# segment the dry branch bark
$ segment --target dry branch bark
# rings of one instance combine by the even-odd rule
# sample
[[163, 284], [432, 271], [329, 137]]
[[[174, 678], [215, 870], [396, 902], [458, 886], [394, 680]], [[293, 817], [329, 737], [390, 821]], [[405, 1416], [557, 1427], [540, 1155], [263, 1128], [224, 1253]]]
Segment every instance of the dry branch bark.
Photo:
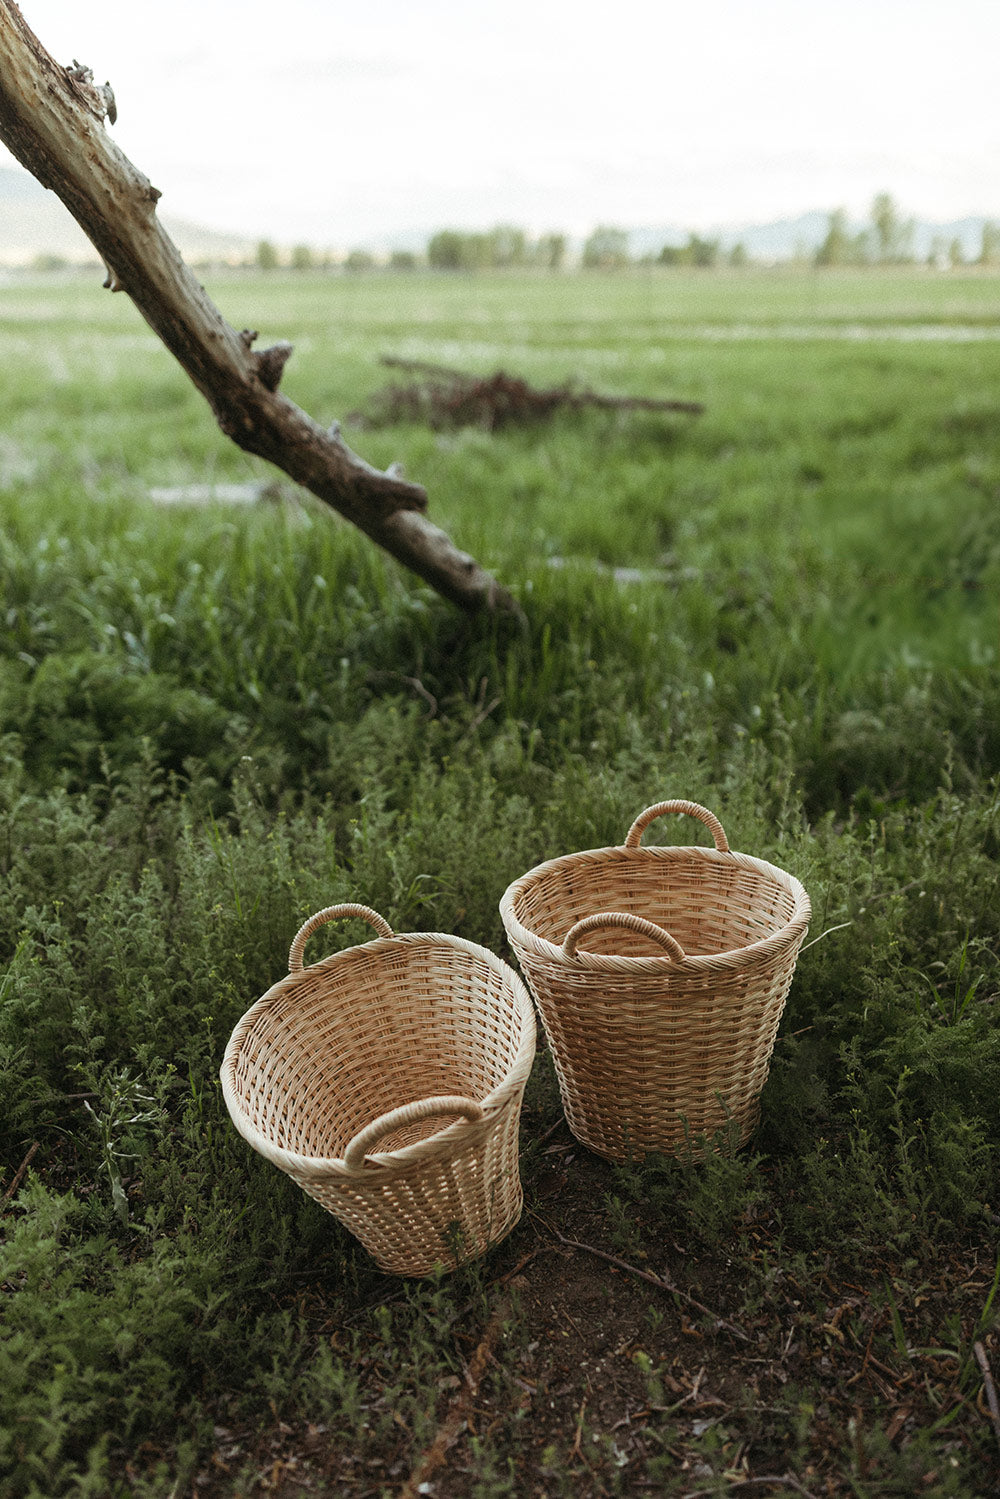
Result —
[[518, 612], [512, 597], [423, 513], [428, 500], [422, 486], [405, 481], [393, 468], [383, 472], [367, 464], [343, 442], [338, 424], [326, 429], [277, 390], [292, 345], [282, 342], [260, 352], [253, 349], [256, 333], [230, 327], [186, 265], [156, 216], [160, 193], [117, 147], [104, 126], [117, 115], [111, 86], [96, 84], [90, 69], [76, 62], [60, 67], [30, 30], [14, 0], [0, 0], [0, 138], [16, 158], [64, 203], [106, 263], [108, 290], [126, 292], [211, 406], [222, 431], [243, 450], [269, 461], [346, 518], [440, 593], [468, 611]]
[[522, 378], [500, 370], [484, 377], [423, 361], [384, 355], [381, 361], [385, 366], [428, 377], [424, 382], [405, 386], [391, 385], [372, 398], [376, 421], [425, 420], [434, 428], [470, 424], [492, 431], [503, 427], [546, 420], [558, 409], [590, 407], [624, 412], [681, 413], [697, 416], [705, 410], [701, 402], [672, 399], [607, 395], [569, 384], [546, 388], [535, 388]]

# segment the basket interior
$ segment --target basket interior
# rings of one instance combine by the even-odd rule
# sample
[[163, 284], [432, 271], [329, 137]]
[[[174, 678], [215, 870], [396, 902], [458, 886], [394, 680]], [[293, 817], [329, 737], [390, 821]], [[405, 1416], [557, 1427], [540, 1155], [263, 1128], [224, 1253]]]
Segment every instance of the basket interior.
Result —
[[[523, 1042], [525, 1017], [519, 985], [512, 972], [496, 968], [474, 955], [430, 943], [409, 945], [390, 939], [342, 952], [280, 982], [249, 1012], [238, 1040], [230, 1076], [245, 1120], [277, 1147], [314, 1158], [340, 1157], [355, 1134], [379, 1115], [413, 1101], [437, 1095], [462, 1095], [480, 1102], [506, 1081]], [[403, 1127], [371, 1148], [381, 1151], [397, 1149], [442, 1130], [458, 1116], [434, 1115]]]
[[[737, 950], [780, 933], [794, 917], [797, 904], [794, 882], [779, 871], [705, 849], [657, 848], [619, 848], [555, 859], [515, 885], [511, 910], [522, 926], [535, 935], [560, 947], [569, 929], [583, 917], [602, 911], [624, 912], [645, 918], [668, 931], [690, 956], [721, 954]], [[633, 957], [662, 955], [663, 948], [648, 938], [620, 927], [586, 933], [579, 942], [579, 951]]]

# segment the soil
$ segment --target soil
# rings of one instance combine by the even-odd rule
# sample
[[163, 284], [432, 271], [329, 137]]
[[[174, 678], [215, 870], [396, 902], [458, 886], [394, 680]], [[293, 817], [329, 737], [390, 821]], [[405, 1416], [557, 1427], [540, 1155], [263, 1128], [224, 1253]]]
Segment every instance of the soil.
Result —
[[[613, 1168], [578, 1145], [563, 1124], [554, 1129], [531, 1175], [525, 1215], [512, 1236], [489, 1257], [486, 1284], [490, 1313], [484, 1324], [482, 1305], [454, 1322], [454, 1345], [463, 1374], [439, 1380], [435, 1436], [414, 1455], [413, 1437], [401, 1421], [397, 1441], [366, 1457], [329, 1443], [323, 1427], [276, 1423], [261, 1434], [217, 1429], [218, 1450], [190, 1490], [209, 1499], [297, 1499], [306, 1494], [344, 1495], [346, 1499], [471, 1499], [483, 1477], [481, 1450], [491, 1450], [513, 1466], [512, 1494], [532, 1499], [659, 1493], [691, 1499], [720, 1494], [833, 1496], [865, 1494], [978, 1494], [952, 1485], [956, 1469], [977, 1465], [984, 1495], [1000, 1492], [1000, 1416], [992, 1423], [984, 1386], [943, 1349], [900, 1346], [880, 1286], [905, 1284], [912, 1267], [883, 1263], [839, 1273], [833, 1256], [809, 1275], [774, 1272], [763, 1295], [752, 1267], [771, 1245], [766, 1214], [737, 1227], [732, 1253], [690, 1254], [676, 1238], [630, 1254], [610, 1226], [605, 1197], [614, 1190]], [[923, 1282], [899, 1312], [909, 1327], [921, 1319], [940, 1329], [951, 1312], [971, 1326], [990, 1292], [995, 1255], [985, 1245], [943, 1255], [935, 1283]], [[319, 1284], [305, 1294], [323, 1331], [324, 1293]], [[937, 1422], [944, 1428], [932, 1448], [913, 1441]], [[995, 1365], [1000, 1342], [989, 1332], [979, 1345]], [[398, 1282], [384, 1281], [383, 1301], [399, 1295]], [[485, 1495], [509, 1492], [486, 1483]]]

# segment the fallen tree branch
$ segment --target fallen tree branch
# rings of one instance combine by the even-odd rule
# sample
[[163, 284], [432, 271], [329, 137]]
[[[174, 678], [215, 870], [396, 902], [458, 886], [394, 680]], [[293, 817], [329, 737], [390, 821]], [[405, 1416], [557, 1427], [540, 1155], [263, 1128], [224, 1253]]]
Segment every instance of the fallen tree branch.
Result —
[[589, 407], [607, 410], [699, 414], [705, 409], [701, 403], [671, 399], [607, 395], [570, 384], [537, 389], [522, 378], [500, 370], [484, 377], [423, 361], [383, 355], [381, 363], [388, 367], [427, 377], [423, 382], [406, 385], [389, 385], [372, 397], [372, 415], [355, 414], [361, 423], [378, 424], [403, 420], [422, 421], [436, 428], [473, 424], [490, 431], [513, 425], [540, 421], [549, 418], [556, 410]]
[[[760, 1486], [779, 1487], [789, 1488], [806, 1499], [814, 1499], [814, 1495], [791, 1473], [780, 1475], [765, 1475], [753, 1476], [741, 1479], [727, 1479], [727, 1494]], [[715, 1490], [711, 1489], [692, 1490], [681, 1496], [681, 1499], [710, 1499]]]
[[32, 1144], [13, 1177], [0, 1200], [0, 1214], [4, 1211], [14, 1196], [21, 1184], [33, 1159], [39, 1148], [39, 1141]]
[[418, 1458], [406, 1483], [400, 1491], [398, 1499], [415, 1499], [418, 1494], [431, 1492], [430, 1476], [445, 1462], [448, 1451], [458, 1438], [473, 1406], [480, 1384], [492, 1358], [495, 1345], [502, 1332], [504, 1320], [510, 1309], [502, 1298], [493, 1311], [471, 1361], [465, 1370], [465, 1383], [459, 1388], [438, 1428], [432, 1443]]
[[1000, 1405], [993, 1379], [989, 1361], [983, 1343], [977, 1340], [974, 1344], [974, 1354], [983, 1378], [983, 1386], [986, 1396], [990, 1417], [998, 1444], [1000, 1447]]
[[428, 501], [422, 486], [405, 481], [394, 466], [384, 472], [371, 467], [343, 442], [338, 424], [326, 429], [277, 391], [292, 345], [282, 342], [255, 352], [256, 331], [230, 327], [191, 272], [157, 218], [156, 205], [161, 194], [112, 142], [103, 121], [116, 119], [117, 109], [110, 85], [97, 85], [89, 68], [75, 61], [68, 67], [59, 66], [28, 27], [15, 0], [0, 0], [0, 141], [47, 188], [56, 193], [106, 262], [108, 290], [126, 292], [211, 406], [221, 430], [243, 450], [272, 463], [351, 522], [448, 599], [466, 609], [519, 612], [509, 593], [422, 514]]

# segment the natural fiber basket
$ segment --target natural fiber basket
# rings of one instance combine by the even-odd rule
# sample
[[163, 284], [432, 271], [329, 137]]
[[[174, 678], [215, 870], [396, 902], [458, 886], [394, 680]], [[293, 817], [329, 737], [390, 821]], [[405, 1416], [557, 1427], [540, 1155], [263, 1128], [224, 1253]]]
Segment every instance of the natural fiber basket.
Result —
[[[700, 1154], [721, 1128], [745, 1143], [758, 1121], [759, 1102], [793, 971], [811, 914], [808, 896], [796, 878], [766, 862], [731, 850], [721, 824], [711, 811], [688, 801], [664, 801], [640, 813], [622, 846], [571, 854], [543, 863], [509, 885], [500, 907], [506, 931], [537, 1002], [551, 1049], [568, 1123], [576, 1138], [600, 1155], [619, 1160], [651, 1152]], [[643, 831], [654, 819], [668, 813], [688, 813], [708, 825], [716, 847], [639, 847]]]
[[[386, 1272], [420, 1275], [473, 1258], [507, 1234], [521, 1216], [522, 1198], [517, 1152], [521, 1100], [536, 1048], [534, 1014], [526, 988], [512, 968], [485, 949], [456, 937], [433, 933], [394, 934], [383, 918], [365, 906], [346, 904], [319, 911], [304, 924], [291, 944], [288, 976], [273, 986], [236, 1025], [220, 1069], [224, 1096], [233, 1122], [245, 1139], [345, 1224]], [[304, 942], [323, 922], [358, 915], [375, 927], [377, 938], [303, 968]]]

